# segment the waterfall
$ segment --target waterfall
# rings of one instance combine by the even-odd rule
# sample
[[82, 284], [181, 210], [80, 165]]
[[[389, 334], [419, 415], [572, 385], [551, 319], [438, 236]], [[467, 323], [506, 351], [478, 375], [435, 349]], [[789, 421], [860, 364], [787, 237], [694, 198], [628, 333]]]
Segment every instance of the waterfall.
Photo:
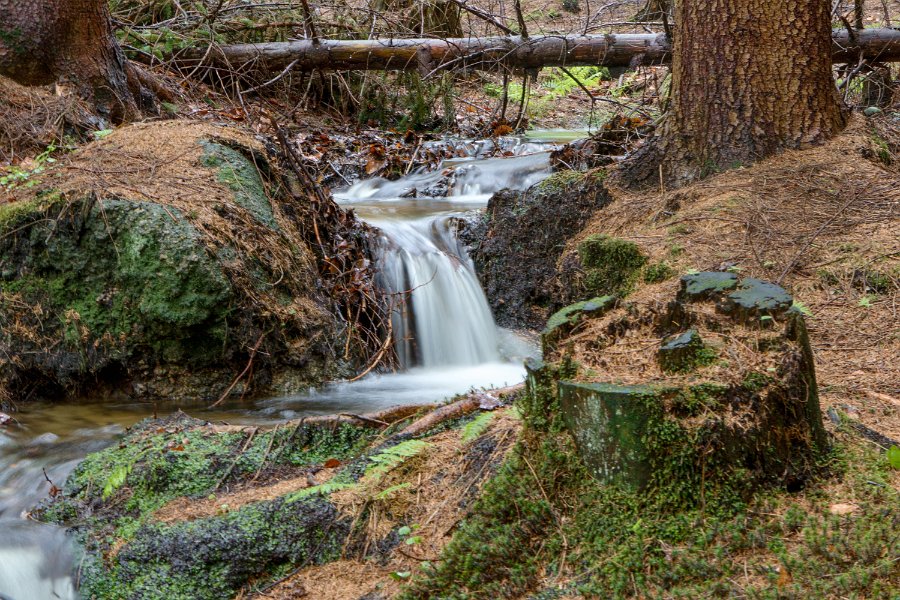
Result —
[[422, 366], [427, 367], [473, 365], [500, 361], [497, 330], [488, 304], [469, 258], [451, 230], [452, 219], [448, 216], [435, 219], [423, 219], [412, 221], [385, 221], [377, 224], [383, 233], [379, 242], [379, 283], [384, 291], [393, 296], [392, 324], [395, 349], [402, 367]]
[[495, 325], [488, 303], [465, 247], [457, 240], [454, 222], [461, 209], [483, 206], [493, 194], [502, 189], [526, 189], [550, 175], [550, 155], [545, 144], [519, 143], [504, 149], [503, 158], [478, 158], [479, 148], [472, 156], [444, 161], [437, 169], [422, 169], [394, 181], [376, 177], [362, 181], [334, 194], [341, 204], [353, 206], [359, 216], [380, 230], [377, 264], [378, 270], [377, 283], [392, 300], [391, 323], [395, 351], [404, 370], [414, 367], [435, 368], [498, 364], [514, 355], [521, 356], [520, 350], [504, 353], [502, 346], [521, 344]]

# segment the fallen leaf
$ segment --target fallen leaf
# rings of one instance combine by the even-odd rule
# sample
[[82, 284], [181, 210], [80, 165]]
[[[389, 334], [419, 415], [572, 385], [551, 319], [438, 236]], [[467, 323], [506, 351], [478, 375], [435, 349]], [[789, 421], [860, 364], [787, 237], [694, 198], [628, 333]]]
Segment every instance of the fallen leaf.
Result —
[[831, 514], [838, 515], [847, 515], [856, 512], [859, 508], [856, 504], [842, 503], [836, 503], [829, 506], [829, 510]]
[[779, 577], [776, 584], [778, 588], [786, 586], [792, 583], [792, 577], [788, 569], [782, 566], [779, 570], [780, 571]]
[[342, 463], [337, 459], [332, 458], [327, 460], [326, 460], [324, 464], [324, 467], [330, 469], [339, 467]]

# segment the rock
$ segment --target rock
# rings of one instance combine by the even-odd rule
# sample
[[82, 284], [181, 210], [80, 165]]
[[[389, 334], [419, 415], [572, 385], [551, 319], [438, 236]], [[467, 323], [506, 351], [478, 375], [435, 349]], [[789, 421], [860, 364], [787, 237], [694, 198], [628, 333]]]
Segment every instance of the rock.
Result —
[[738, 279], [737, 274], [726, 272], [703, 272], [685, 275], [681, 279], [681, 287], [677, 300], [686, 301], [698, 301], [707, 299], [722, 292], [734, 289], [737, 285]]
[[882, 114], [883, 110], [876, 106], [870, 106], [865, 108], [863, 112], [865, 116], [870, 117], [876, 116]]
[[[254, 376], [231, 387], [232, 394], [281, 393], [320, 383], [346, 368], [333, 358], [343, 353], [343, 330], [320, 281], [316, 259], [298, 231], [304, 209], [270, 179], [275, 174], [264, 149], [251, 135], [203, 124], [162, 122], [124, 127], [77, 152], [69, 162], [48, 171], [41, 184], [0, 209], [0, 386], [14, 392], [13, 398], [128, 394], [131, 398], [215, 401], [252, 359]], [[99, 184], [84, 173], [116, 173]]]
[[615, 305], [616, 299], [611, 296], [603, 296], [573, 304], [561, 309], [551, 316], [542, 332], [542, 343], [546, 351], [563, 335], [569, 332], [580, 320], [582, 316], [595, 317], [600, 316]]
[[736, 319], [746, 324], [760, 324], [761, 319], [764, 323], [766, 317], [781, 317], [793, 306], [793, 297], [778, 285], [752, 278], [744, 278], [740, 283], [735, 291], [728, 295], [721, 309]]
[[562, 171], [523, 192], [500, 191], [490, 199], [483, 221], [463, 235], [498, 324], [504, 327], [541, 329], [550, 315], [566, 305], [591, 296], [565, 283], [561, 284], [556, 264], [573, 232], [580, 231], [596, 211], [610, 202], [610, 197], [603, 183], [605, 173], [601, 171], [582, 173]]

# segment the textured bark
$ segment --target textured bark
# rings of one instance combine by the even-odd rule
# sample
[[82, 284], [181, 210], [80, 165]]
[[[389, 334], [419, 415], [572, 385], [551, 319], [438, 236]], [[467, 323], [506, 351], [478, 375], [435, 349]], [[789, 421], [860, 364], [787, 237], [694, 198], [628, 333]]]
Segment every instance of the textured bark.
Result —
[[672, 70], [672, 96], [669, 114], [657, 138], [625, 166], [626, 177], [640, 184], [663, 178], [677, 184], [693, 180], [717, 171], [750, 163], [789, 148], [799, 148], [823, 142], [843, 129], [846, 121], [832, 74], [832, 38], [829, 3], [824, 0], [696, 0], [677, 2], [675, 11], [676, 23]]
[[100, 115], [117, 122], [136, 117], [138, 113], [135, 91], [140, 94], [140, 76], [132, 70], [114, 38], [106, 0], [0, 0], [0, 74], [25, 85], [42, 85], [56, 83], [71, 89], [94, 106]]

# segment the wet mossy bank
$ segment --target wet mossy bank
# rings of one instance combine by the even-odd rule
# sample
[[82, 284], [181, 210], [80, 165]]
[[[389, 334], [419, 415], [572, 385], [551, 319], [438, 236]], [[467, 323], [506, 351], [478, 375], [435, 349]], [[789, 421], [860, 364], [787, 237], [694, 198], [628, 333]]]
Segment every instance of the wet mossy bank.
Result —
[[605, 171], [599, 170], [586, 173], [561, 171], [529, 189], [521, 192], [506, 190], [497, 193], [490, 200], [485, 214], [460, 235], [470, 246], [470, 252], [498, 325], [541, 330], [549, 315], [579, 297], [559, 284], [557, 264], [570, 237], [583, 228], [597, 210], [601, 209], [611, 200], [604, 186]]
[[[306, 239], [313, 228], [309, 206], [288, 190], [288, 181], [261, 142], [239, 131], [203, 124], [163, 123], [126, 127], [82, 149], [42, 176], [36, 187], [14, 192], [14, 200], [0, 207], [0, 384], [15, 402], [37, 397], [122, 394], [140, 399], [213, 401], [225, 392], [234, 395], [287, 392], [350, 372], [362, 358], [356, 346], [347, 343], [348, 326], [321, 275]], [[365, 246], [365, 239], [350, 240], [350, 245]]]
[[[493, 475], [515, 439], [520, 421], [509, 407], [460, 416], [414, 431], [408, 428], [434, 408], [387, 411], [367, 420], [351, 417], [320, 417], [295, 421], [268, 428], [216, 426], [179, 414], [138, 424], [116, 446], [88, 456], [69, 477], [60, 493], [33, 512], [32, 517], [69, 527], [81, 549], [79, 576], [81, 597], [103, 599], [217, 600], [267, 591], [262, 597], [294, 597], [302, 581], [307, 593], [318, 598], [391, 597], [421, 564], [419, 556], [439, 553], [453, 531], [448, 530], [472, 504], [482, 482]], [[331, 565], [343, 565], [346, 583], [335, 582]]]

